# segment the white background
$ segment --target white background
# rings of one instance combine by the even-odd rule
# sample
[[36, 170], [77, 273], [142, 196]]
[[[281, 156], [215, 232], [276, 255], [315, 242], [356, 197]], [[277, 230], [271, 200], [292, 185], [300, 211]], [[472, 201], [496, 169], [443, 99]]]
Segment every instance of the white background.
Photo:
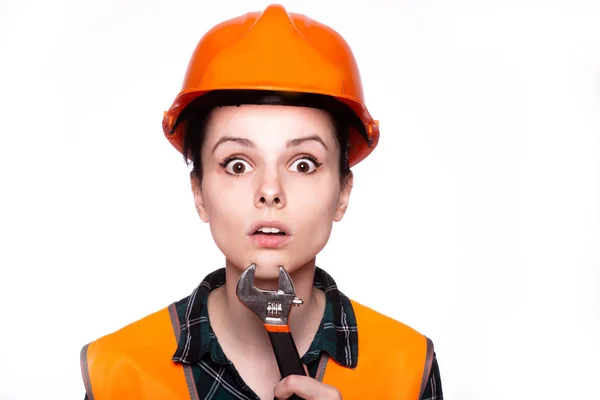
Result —
[[[347, 1], [286, 1], [288, 11], [302, 12], [335, 28], [350, 42], [361, 69], [368, 107], [381, 124], [382, 138], [373, 155], [354, 169], [355, 185], [347, 217], [338, 225], [317, 263], [332, 274], [345, 294], [420, 330], [435, 341], [446, 399], [586, 399], [598, 397], [600, 314], [600, 3], [592, 1], [368, 1], [352, 3]], [[2, 125], [0, 144], [0, 304], [0, 399], [82, 399], [84, 392], [79, 369], [79, 350], [84, 344], [188, 295], [208, 272], [223, 266], [223, 259], [193, 207], [186, 166], [163, 136], [160, 120], [179, 90], [190, 55], [201, 36], [217, 22], [267, 6], [267, 1], [12, 1], [0, 1], [0, 109]]]

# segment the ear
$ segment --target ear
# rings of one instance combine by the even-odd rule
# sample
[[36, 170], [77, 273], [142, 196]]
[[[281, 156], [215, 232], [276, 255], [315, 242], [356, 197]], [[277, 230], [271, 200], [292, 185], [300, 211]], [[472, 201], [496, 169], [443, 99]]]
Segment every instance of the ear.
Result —
[[351, 170], [346, 180], [346, 185], [342, 188], [339, 200], [334, 217], [334, 222], [339, 222], [344, 216], [348, 206], [349, 202], [349, 198], [352, 190], [353, 184], [353, 174]]
[[203, 222], [208, 223], [209, 219], [208, 212], [205, 205], [204, 200], [201, 183], [195, 172], [191, 170], [190, 175], [190, 181], [196, 209], [197, 212]]

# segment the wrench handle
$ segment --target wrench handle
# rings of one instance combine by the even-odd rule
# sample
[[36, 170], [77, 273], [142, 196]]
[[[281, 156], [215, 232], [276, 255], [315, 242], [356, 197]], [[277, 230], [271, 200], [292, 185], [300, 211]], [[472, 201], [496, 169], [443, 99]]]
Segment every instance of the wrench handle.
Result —
[[[293, 374], [306, 376], [306, 374], [292, 336], [288, 326], [278, 326], [266, 325], [269, 336], [280, 372], [282, 379]], [[303, 400], [303, 399], [293, 394], [288, 400]]]

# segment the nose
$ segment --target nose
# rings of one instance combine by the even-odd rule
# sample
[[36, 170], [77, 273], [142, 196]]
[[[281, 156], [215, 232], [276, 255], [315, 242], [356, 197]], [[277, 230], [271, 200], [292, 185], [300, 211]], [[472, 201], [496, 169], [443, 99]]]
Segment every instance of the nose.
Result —
[[283, 188], [279, 179], [276, 175], [270, 175], [263, 178], [257, 191], [255, 198], [255, 204], [257, 208], [266, 207], [284, 208], [286, 202]]

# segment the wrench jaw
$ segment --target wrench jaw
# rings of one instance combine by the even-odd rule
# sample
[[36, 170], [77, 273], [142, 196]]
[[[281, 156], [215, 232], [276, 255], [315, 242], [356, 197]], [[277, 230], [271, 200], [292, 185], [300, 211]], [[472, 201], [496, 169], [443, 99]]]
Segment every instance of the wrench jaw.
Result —
[[295, 290], [292, 280], [283, 267], [279, 266], [279, 287], [277, 291], [267, 290], [262, 290], [254, 286], [254, 280], [256, 264], [251, 264], [241, 275], [238, 281], [236, 292], [239, 300], [256, 315], [258, 316], [265, 325], [274, 326], [287, 326], [289, 314], [291, 310], [292, 305], [299, 305], [304, 304], [302, 300], [296, 297]]
[[279, 291], [277, 291], [283, 293], [281, 294], [294, 295], [295, 298], [295, 289], [292, 281], [290, 277], [282, 266], [280, 266], [279, 269]]

